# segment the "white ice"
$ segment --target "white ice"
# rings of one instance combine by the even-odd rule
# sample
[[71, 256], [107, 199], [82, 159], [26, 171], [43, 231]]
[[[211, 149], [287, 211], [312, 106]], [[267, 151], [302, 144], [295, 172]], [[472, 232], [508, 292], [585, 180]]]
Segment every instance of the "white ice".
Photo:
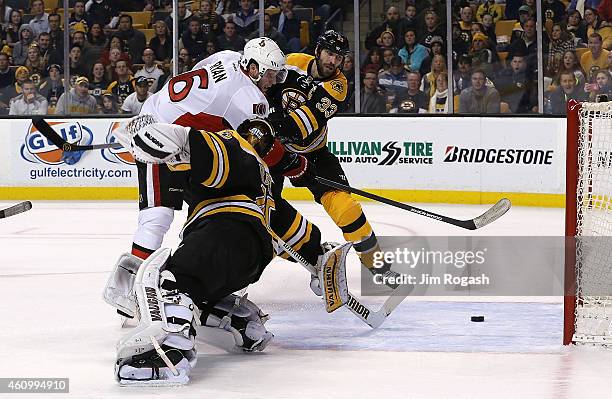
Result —
[[[562, 298], [498, 298], [499, 302], [484, 302], [468, 298], [432, 300], [427, 298], [405, 300], [379, 330], [371, 330], [343, 308], [329, 315], [308, 288], [308, 273], [296, 265], [279, 259], [269, 266], [259, 283], [249, 288], [249, 297], [273, 316], [266, 326], [276, 335], [272, 345], [261, 355], [230, 355], [200, 344], [198, 365], [188, 386], [177, 388], [120, 388], [112, 377], [116, 341], [125, 331], [113, 309], [101, 301], [101, 292], [110, 269], [121, 252], [129, 250], [137, 215], [136, 203], [129, 202], [35, 202], [32, 211], [0, 221], [0, 377], [70, 377], [70, 394], [50, 396], [80, 398], [159, 397], [190, 398], [365, 398], [377, 397], [426, 398], [603, 398], [612, 396], [612, 351], [599, 348], [562, 347]], [[465, 235], [465, 231], [387, 206], [365, 203], [364, 208], [378, 235]], [[563, 235], [563, 209], [513, 208], [505, 217], [478, 232], [487, 235]], [[322, 230], [325, 240], [341, 240], [341, 234], [317, 204], [296, 202], [296, 207]], [[485, 206], [426, 205], [422, 207], [458, 218], [471, 218], [481, 213]], [[185, 212], [178, 214], [164, 245], [173, 247]], [[358, 291], [358, 268], [351, 262], [349, 284]], [[485, 323], [469, 322], [473, 314], [485, 315]], [[377, 304], [380, 300], [365, 298], [365, 302]]]

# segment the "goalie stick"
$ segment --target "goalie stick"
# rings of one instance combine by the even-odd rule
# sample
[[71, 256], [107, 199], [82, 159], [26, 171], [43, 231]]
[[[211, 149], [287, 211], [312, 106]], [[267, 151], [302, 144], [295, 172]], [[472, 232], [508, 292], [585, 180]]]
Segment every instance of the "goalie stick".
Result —
[[67, 142], [64, 138], [59, 135], [42, 117], [33, 117], [32, 122], [39, 132], [48, 139], [56, 146], [66, 152], [82, 151], [102, 149], [115, 149], [122, 148], [121, 144], [117, 142], [113, 143], [109, 143], [85, 145], [80, 145]]
[[[393, 310], [404, 300], [412, 289], [411, 286], [401, 285], [394, 290], [378, 311], [374, 311], [360, 301], [353, 295], [349, 291], [346, 305], [350, 311], [365, 323], [374, 329], [380, 327]], [[275, 235], [276, 242], [299, 263], [311, 273], [316, 276], [317, 274], [316, 268], [305, 259], [296, 251]]]
[[320, 183], [340, 190], [346, 191], [380, 202], [446, 223], [470, 230], [479, 229], [495, 221], [505, 214], [511, 208], [511, 202], [506, 198], [502, 198], [495, 204], [481, 215], [475, 218], [467, 220], [460, 220], [431, 212], [406, 204], [402, 203], [364, 191], [339, 183], [318, 176], [314, 178]]
[[27, 211], [31, 209], [33, 204], [29, 201], [24, 201], [22, 202], [4, 209], [0, 210], [0, 219], [16, 215]]

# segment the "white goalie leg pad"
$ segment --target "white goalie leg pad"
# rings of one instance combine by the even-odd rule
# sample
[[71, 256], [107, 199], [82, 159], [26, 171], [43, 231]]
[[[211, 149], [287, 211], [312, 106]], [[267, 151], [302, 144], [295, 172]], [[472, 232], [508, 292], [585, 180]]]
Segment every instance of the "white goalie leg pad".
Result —
[[[137, 308], [139, 323], [133, 330], [120, 339], [117, 345], [117, 360], [115, 366], [115, 375], [120, 385], [143, 385], [148, 386], [171, 385], [181, 385], [189, 382], [189, 374], [197, 361], [195, 345], [194, 315], [195, 307], [191, 299], [184, 294], [160, 289], [161, 270], [170, 256], [170, 249], [160, 249], [151, 255], [141, 266], [136, 277], [134, 288], [137, 301]], [[173, 278], [171, 273], [164, 271], [164, 278]]]
[[129, 316], [134, 317], [136, 310], [136, 300], [133, 291], [134, 282], [140, 266], [143, 260], [129, 253], [123, 253], [117, 262], [107, 281], [103, 294], [104, 301]]
[[346, 257], [352, 245], [351, 241], [334, 247], [320, 256], [317, 263], [318, 277], [320, 283], [327, 312], [331, 313], [348, 302], [348, 289], [346, 275]]
[[198, 340], [229, 352], [236, 353], [263, 351], [272, 339], [274, 335], [263, 326], [270, 316], [264, 314], [259, 307], [247, 299], [247, 295], [241, 297], [232, 294], [211, 307], [202, 306], [201, 325], [196, 327]]

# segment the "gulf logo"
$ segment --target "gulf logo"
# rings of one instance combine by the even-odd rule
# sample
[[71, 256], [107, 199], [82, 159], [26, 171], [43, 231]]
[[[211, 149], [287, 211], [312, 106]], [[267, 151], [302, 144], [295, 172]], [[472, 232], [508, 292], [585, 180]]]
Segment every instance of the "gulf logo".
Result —
[[[133, 157], [127, 150], [123, 148], [118, 149], [104, 149], [102, 152], [102, 156], [108, 161], [114, 163], [122, 163], [130, 165], [136, 165]], [[106, 139], [107, 144], [108, 143], [118, 142], [113, 134], [113, 132], [120, 126], [121, 122], [113, 122], [110, 127]]]
[[[63, 151], [57, 147], [37, 130], [35, 126], [31, 124], [25, 136], [25, 143], [21, 147], [21, 157], [27, 161], [34, 163], [42, 163], [52, 165], [64, 164], [65, 162], [62, 157]], [[49, 123], [57, 133], [70, 143], [85, 144], [90, 144], [93, 139], [93, 134], [89, 128], [78, 122], [70, 121], [63, 122], [61, 121], [49, 121]]]

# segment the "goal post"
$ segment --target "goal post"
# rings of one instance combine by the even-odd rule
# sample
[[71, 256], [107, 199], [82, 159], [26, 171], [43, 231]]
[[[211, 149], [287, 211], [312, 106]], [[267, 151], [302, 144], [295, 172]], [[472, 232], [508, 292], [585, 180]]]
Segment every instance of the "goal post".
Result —
[[566, 198], [565, 237], [576, 237], [575, 247], [568, 244], [565, 254], [565, 274], [564, 325], [563, 344], [580, 343], [606, 345], [612, 345], [612, 245], [608, 245], [612, 240], [612, 165], [612, 102], [600, 103], [580, 103], [571, 99], [567, 105]]

